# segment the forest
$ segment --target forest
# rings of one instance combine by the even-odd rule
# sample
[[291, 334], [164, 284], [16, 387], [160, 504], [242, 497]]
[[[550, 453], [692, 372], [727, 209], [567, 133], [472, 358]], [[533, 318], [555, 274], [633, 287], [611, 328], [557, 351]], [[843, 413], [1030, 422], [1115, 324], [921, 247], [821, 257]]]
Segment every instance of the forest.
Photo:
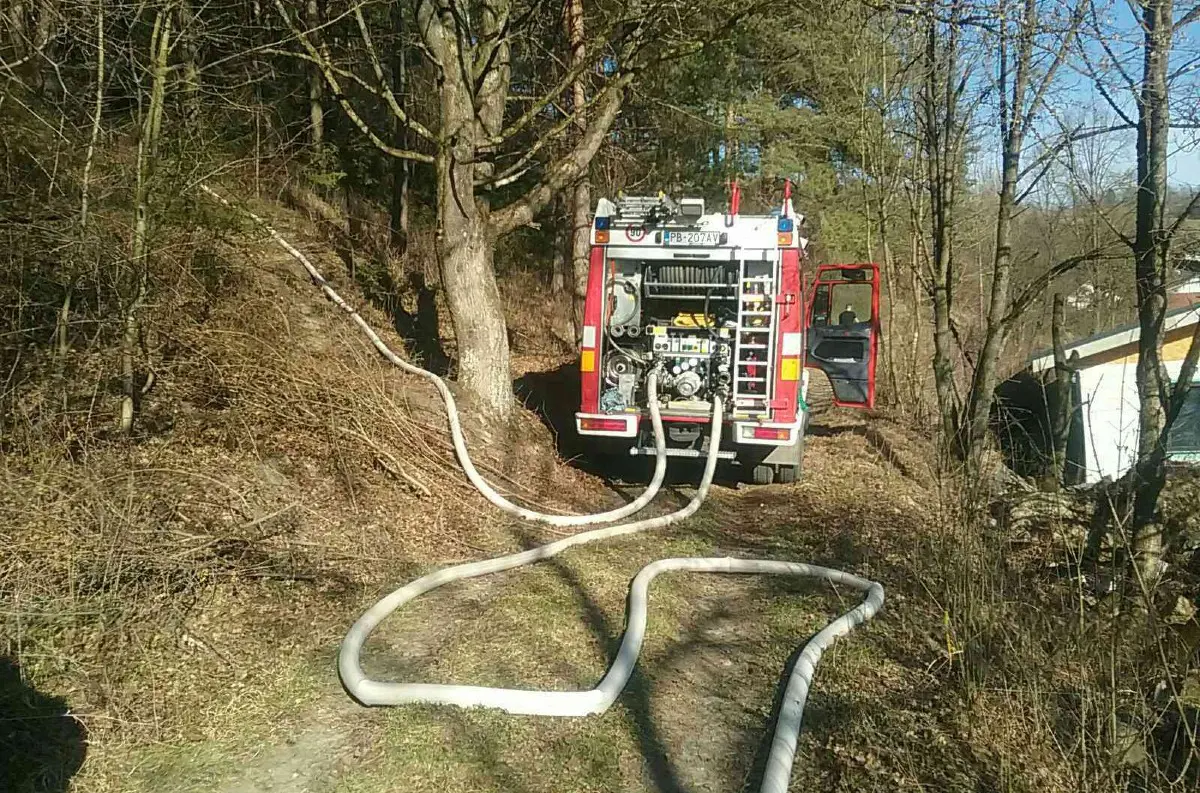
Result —
[[[6, 0], [0, 7], [0, 413], [0, 711], [43, 713], [26, 692], [42, 688], [61, 722], [60, 697], [87, 715], [45, 737], [0, 727], [0, 786], [15, 790], [256, 789], [179, 776], [161, 747], [226, 746], [236, 707], [216, 702], [207, 683], [248, 663], [197, 627], [227, 621], [239, 638], [285, 635], [263, 616], [293, 611], [313, 626], [272, 670], [271, 648], [253, 649], [254, 708], [269, 710], [292, 696], [314, 724], [311, 662], [345, 617], [393, 571], [526, 541], [484, 529], [485, 505], [459, 485], [440, 419], [412, 385], [390, 385], [333, 314], [300, 307], [316, 296], [240, 208], [250, 207], [293, 243], [322, 252], [326, 275], [415, 362], [453, 381], [491, 468], [515, 492], [575, 507], [606, 490], [531, 403], [539, 372], [572, 369], [582, 328], [591, 220], [598, 198], [663, 192], [725, 208], [737, 184], [744, 211], [768, 212], [788, 189], [804, 219], [811, 264], [877, 262], [883, 275], [878, 409], [852, 430], [837, 424], [815, 440], [819, 460], [853, 442], [895, 470], [923, 470], [921, 485], [880, 479], [881, 500], [862, 514], [918, 533], [881, 539], [873, 558], [923, 556], [894, 607], [902, 612], [869, 653], [911, 661], [940, 727], [909, 721], [872, 749], [845, 748], [832, 727], [805, 741], [816, 769], [802, 781], [835, 789], [1190, 790], [1200, 774], [1200, 478], [1168, 458], [1167, 441], [1198, 377], [1200, 323], [1174, 378], [1162, 362], [1172, 290], [1200, 267], [1200, 6], [1163, 0], [394, 0]], [[1120, 479], [1080, 489], [1065, 467], [1071, 376], [1063, 343], [1128, 324], [1137, 328], [1137, 460]], [[996, 390], [1044, 349], [1056, 356], [1041, 385], [1056, 393], [1052, 453], [1031, 480], [1004, 468], [998, 449], [1005, 419]], [[544, 789], [481, 767], [470, 778], [427, 774], [428, 789]], [[402, 746], [447, 724], [371, 721]], [[654, 789], [716, 789], [718, 779], [670, 780], [645, 761]], [[349, 731], [331, 753], [386, 753], [385, 744]], [[832, 455], [813, 472], [812, 494], [846, 482]], [[609, 789], [575, 767], [608, 760], [564, 754], [578, 789]], [[777, 518], [806, 504], [821, 515], [822, 497], [781, 493]], [[376, 790], [374, 777], [339, 783], [296, 790]], [[483, 719], [461, 728], [477, 748], [494, 724]], [[305, 731], [296, 754], [320, 754], [323, 737]], [[754, 498], [729, 495], [728, 514], [740, 516]], [[524, 734], [524, 741], [566, 741], [567, 732]], [[534, 396], [555, 399], [556, 380]], [[838, 513], [820, 526], [852, 525]]]

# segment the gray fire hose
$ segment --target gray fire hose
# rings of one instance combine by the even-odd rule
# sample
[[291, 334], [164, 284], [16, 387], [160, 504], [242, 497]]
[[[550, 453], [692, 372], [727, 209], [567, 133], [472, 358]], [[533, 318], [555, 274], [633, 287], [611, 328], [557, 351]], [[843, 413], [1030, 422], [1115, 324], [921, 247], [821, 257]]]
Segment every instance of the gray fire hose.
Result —
[[708, 494], [718, 458], [722, 421], [722, 402], [718, 399], [714, 404], [710, 445], [703, 476], [695, 495], [682, 509], [664, 516], [580, 533], [530, 550], [493, 559], [453, 566], [426, 575], [394, 591], [367, 610], [353, 625], [340, 648], [338, 669], [346, 689], [364, 705], [436, 704], [495, 708], [516, 714], [552, 716], [582, 716], [603, 713], [615, 702], [631, 675], [643, 643], [647, 622], [648, 589], [652, 580], [665, 571], [785, 575], [818, 578], [864, 591], [864, 600], [825, 627], [806, 644], [788, 681], [760, 788], [761, 793], [787, 793], [805, 704], [816, 665], [824, 651], [833, 641], [874, 616], [884, 601], [882, 585], [841, 571], [794, 562], [727, 558], [673, 558], [658, 560], [642, 568], [631, 583], [626, 628], [613, 663], [595, 688], [587, 691], [544, 691], [450, 684], [383, 683], [367, 678], [360, 665], [361, 648], [374, 629], [391, 613], [421, 595], [446, 584], [508, 570], [553, 557], [574, 546], [670, 525], [693, 515]]
[[[694, 497], [684, 507], [668, 515], [587, 531], [526, 551], [492, 559], [453, 566], [426, 575], [392, 592], [367, 610], [353, 625], [339, 648], [338, 673], [349, 693], [366, 706], [418, 703], [497, 708], [514, 714], [580, 716], [603, 713], [615, 702], [631, 675], [645, 636], [649, 584], [661, 573], [672, 571], [781, 575], [814, 577], [863, 591], [864, 599], [813, 636], [801, 651], [786, 687], [760, 789], [761, 793], [787, 793], [804, 708], [815, 668], [824, 650], [836, 639], [874, 616], [883, 605], [884, 591], [880, 584], [837, 570], [794, 562], [725, 558], [676, 558], [657, 560], [641, 569], [630, 586], [627, 626], [614, 661], [597, 686], [589, 691], [543, 691], [450, 684], [387, 683], [370, 680], [363, 672], [359, 660], [365, 640], [389, 614], [423, 594], [448, 583], [504, 571], [553, 557], [574, 546], [672, 525], [693, 515], [707, 496], [718, 460], [723, 419], [723, 400], [715, 398], [711, 420], [711, 435], [703, 476]], [[470, 460], [453, 396], [441, 378], [401, 359], [389, 349], [363, 318], [336, 293], [312, 263], [260, 217], [242, 209], [308, 270], [313, 280], [334, 303], [347, 312], [385, 358], [403, 370], [429, 379], [443, 397], [456, 453], [470, 481], [491, 503], [521, 518], [562, 526], [613, 522], [643, 509], [660, 489], [665, 471], [665, 442], [657, 397], [657, 370], [648, 376], [651, 416], [654, 427], [657, 459], [653, 482], [639, 498], [619, 509], [588, 516], [546, 515], [514, 505], [497, 492], [480, 476]], [[202, 191], [231, 209], [231, 203], [203, 184]]]

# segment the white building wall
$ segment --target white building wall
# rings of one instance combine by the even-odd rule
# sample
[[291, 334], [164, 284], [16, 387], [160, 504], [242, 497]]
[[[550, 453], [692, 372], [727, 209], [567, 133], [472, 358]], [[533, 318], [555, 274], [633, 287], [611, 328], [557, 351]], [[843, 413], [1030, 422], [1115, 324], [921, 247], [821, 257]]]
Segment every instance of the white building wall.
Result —
[[[1098, 482], [1104, 477], [1118, 478], [1136, 462], [1138, 439], [1139, 398], [1136, 381], [1136, 360], [1097, 365], [1082, 370], [1079, 374], [1087, 457], [1086, 482], [1091, 483]], [[1173, 361], [1165, 364], [1172, 380], [1178, 377], [1182, 361]]]

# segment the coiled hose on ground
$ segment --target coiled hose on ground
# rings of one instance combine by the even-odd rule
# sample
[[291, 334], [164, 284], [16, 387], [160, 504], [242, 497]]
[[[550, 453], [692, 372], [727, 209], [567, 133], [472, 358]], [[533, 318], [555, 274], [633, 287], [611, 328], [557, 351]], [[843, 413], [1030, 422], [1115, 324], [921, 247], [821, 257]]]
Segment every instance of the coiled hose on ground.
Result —
[[[515, 714], [577, 716], [604, 713], [614, 702], [631, 676], [645, 636], [649, 585], [659, 574], [672, 571], [783, 575], [817, 578], [863, 591], [864, 599], [813, 636], [804, 647], [793, 668], [784, 693], [760, 789], [761, 793], [787, 793], [804, 708], [815, 668], [824, 650], [836, 639], [874, 616], [883, 604], [884, 592], [880, 584], [837, 570], [794, 562], [725, 558], [672, 558], [655, 561], [640, 570], [630, 586], [627, 625], [614, 661], [594, 690], [578, 692], [542, 691], [450, 684], [416, 684], [372, 681], [364, 673], [359, 662], [365, 640], [388, 615], [419, 596], [448, 583], [504, 571], [554, 557], [571, 547], [671, 525], [693, 515], [707, 496], [717, 464], [723, 420], [723, 402], [714, 399], [709, 447], [701, 483], [692, 499], [683, 508], [663, 516], [590, 530], [529, 550], [497, 558], [453, 566], [426, 575], [392, 592], [367, 610], [353, 625], [339, 648], [338, 672], [348, 692], [364, 705], [392, 705], [418, 703], [497, 708]], [[385, 358], [405, 371], [425, 377], [436, 386], [443, 399], [457, 456], [471, 482], [491, 503], [518, 517], [564, 527], [617, 521], [644, 508], [659, 490], [665, 473], [665, 441], [656, 396], [657, 372], [652, 372], [649, 384], [657, 457], [653, 482], [638, 499], [616, 510], [586, 516], [546, 515], [512, 504], [486, 482], [471, 463], [453, 396], [443, 379], [396, 356], [357, 312], [333, 290], [311, 262], [259, 216], [242, 209], [307, 270], [312, 279], [334, 303], [347, 312]], [[200, 189], [231, 210], [232, 204], [204, 184]]]

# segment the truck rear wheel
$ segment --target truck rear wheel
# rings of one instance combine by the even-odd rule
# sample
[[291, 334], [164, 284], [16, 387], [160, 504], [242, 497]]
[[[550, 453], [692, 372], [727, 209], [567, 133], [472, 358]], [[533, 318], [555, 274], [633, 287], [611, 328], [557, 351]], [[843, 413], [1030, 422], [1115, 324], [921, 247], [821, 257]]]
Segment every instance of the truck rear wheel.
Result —
[[773, 466], [766, 464], [760, 464], [754, 466], [751, 472], [751, 480], [753, 484], [760, 485], [769, 485], [773, 483], [775, 476], [775, 471]]
[[778, 482], [782, 484], [790, 484], [795, 482], [798, 474], [798, 466], [786, 465], [780, 465], [776, 474]]

